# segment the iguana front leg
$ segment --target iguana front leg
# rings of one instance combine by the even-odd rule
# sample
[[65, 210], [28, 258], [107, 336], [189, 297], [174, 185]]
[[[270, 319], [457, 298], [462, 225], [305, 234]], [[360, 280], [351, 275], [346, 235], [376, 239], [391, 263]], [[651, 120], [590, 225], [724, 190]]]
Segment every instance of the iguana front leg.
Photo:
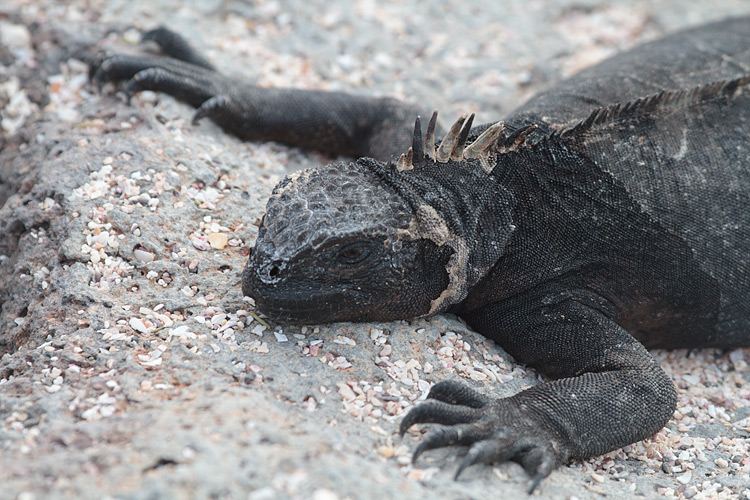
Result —
[[492, 305], [464, 316], [477, 330], [494, 339], [519, 360], [536, 366], [541, 372], [560, 379], [533, 387], [509, 398], [493, 399], [479, 395], [459, 382], [450, 381], [436, 384], [428, 396], [431, 400], [415, 408], [406, 416], [401, 425], [402, 434], [415, 423], [437, 423], [447, 425], [428, 434], [415, 450], [414, 459], [428, 449], [457, 444], [470, 446], [468, 453], [459, 467], [457, 475], [469, 464], [518, 460], [534, 479], [531, 490], [557, 466], [572, 458], [579, 459], [599, 455], [648, 437], [659, 431], [671, 417], [676, 405], [676, 392], [671, 381], [644, 347], [616, 323], [599, 311], [572, 299], [566, 299], [560, 302], [533, 307]]
[[[226, 131], [246, 140], [273, 141], [339, 155], [366, 156], [384, 160], [405, 152], [410, 144], [413, 125], [419, 109], [393, 98], [376, 98], [333, 92], [293, 89], [264, 88], [227, 77], [218, 72], [180, 36], [164, 28], [146, 32], [142, 38], [156, 42], [167, 56], [114, 54], [101, 56], [90, 64], [90, 78], [100, 86], [105, 82], [126, 81], [125, 88], [129, 95], [146, 89], [167, 93], [198, 108], [193, 121], [208, 116]], [[423, 116], [432, 110], [420, 110]]]

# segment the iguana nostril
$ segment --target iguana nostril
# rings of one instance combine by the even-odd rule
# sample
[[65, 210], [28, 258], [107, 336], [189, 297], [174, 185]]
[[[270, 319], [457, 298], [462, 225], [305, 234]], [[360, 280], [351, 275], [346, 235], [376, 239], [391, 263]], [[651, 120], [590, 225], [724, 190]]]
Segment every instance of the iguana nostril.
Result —
[[268, 273], [269, 277], [273, 278], [277, 278], [280, 274], [281, 271], [279, 267], [275, 265], [274, 265], [269, 269]]
[[282, 271], [284, 270], [285, 266], [284, 262], [280, 260], [276, 260], [269, 263], [263, 266], [259, 270], [259, 276], [261, 280], [269, 284], [277, 282], [281, 279]]

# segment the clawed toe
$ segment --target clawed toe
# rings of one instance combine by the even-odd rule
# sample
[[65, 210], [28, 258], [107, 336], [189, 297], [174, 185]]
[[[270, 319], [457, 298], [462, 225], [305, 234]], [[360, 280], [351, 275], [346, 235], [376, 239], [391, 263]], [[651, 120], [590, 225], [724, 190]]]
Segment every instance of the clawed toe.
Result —
[[190, 51], [173, 40], [162, 40], [170, 52], [170, 57], [150, 55], [114, 54], [100, 53], [90, 62], [89, 77], [101, 93], [104, 83], [125, 81], [124, 89], [129, 101], [131, 96], [145, 90], [164, 92], [195, 107], [199, 107], [217, 94], [223, 78], [211, 68], [210, 64], [202, 60], [198, 54]]
[[420, 423], [437, 423], [445, 425], [450, 425], [474, 422], [481, 418], [482, 412], [477, 408], [450, 404], [440, 401], [427, 401], [415, 407], [405, 416], [400, 425], [399, 431], [402, 436], [412, 425]]
[[188, 42], [180, 35], [164, 27], [160, 27], [143, 33], [141, 40], [142, 42], [153, 41], [159, 46], [162, 52], [172, 58], [211, 70], [215, 70], [215, 67], [207, 60], [190, 46]]
[[438, 383], [432, 387], [428, 395], [428, 398], [452, 404], [468, 406], [474, 408], [481, 408], [485, 406], [489, 403], [489, 399], [485, 396], [472, 389], [464, 383], [453, 380], [447, 380]]
[[468, 451], [455, 472], [455, 479], [469, 466], [480, 463], [496, 463], [511, 460], [519, 462], [532, 478], [529, 493], [533, 492], [543, 478], [548, 476], [561, 459], [557, 456], [553, 445], [554, 435], [543, 432], [543, 426], [534, 422], [534, 416], [527, 414], [528, 410], [513, 399], [491, 400], [460, 382], [444, 381], [434, 386], [428, 395], [430, 399], [411, 410], [402, 421], [399, 429], [402, 436], [412, 425], [419, 423], [435, 423], [445, 425], [428, 433], [416, 447], [411, 460], [415, 461], [427, 450], [455, 445], [469, 446]]
[[542, 480], [550, 474], [557, 464], [556, 458], [553, 449], [548, 445], [543, 446], [536, 446], [527, 450], [520, 456], [520, 461], [527, 473], [533, 477], [528, 493], [531, 494]]
[[462, 424], [449, 427], [440, 428], [429, 433], [416, 447], [412, 457], [412, 462], [416, 461], [421, 454], [432, 449], [456, 445], [468, 445], [488, 438], [492, 435], [492, 431], [486, 426], [475, 424]]
[[207, 117], [209, 118], [226, 113], [231, 103], [230, 99], [227, 97], [222, 95], [218, 95], [210, 98], [200, 105], [192, 117], [192, 124], [195, 125], [202, 119]]
[[472, 445], [456, 471], [454, 477], [457, 480], [462, 471], [467, 467], [479, 463], [504, 462], [513, 458], [516, 452], [511, 443], [506, 439], [491, 439], [477, 442]]

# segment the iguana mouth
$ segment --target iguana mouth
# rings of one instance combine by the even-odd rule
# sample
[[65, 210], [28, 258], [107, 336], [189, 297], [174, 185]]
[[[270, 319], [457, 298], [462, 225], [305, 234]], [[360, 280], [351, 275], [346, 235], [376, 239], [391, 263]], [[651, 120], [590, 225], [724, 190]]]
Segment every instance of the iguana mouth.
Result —
[[305, 301], [286, 301], [283, 303], [276, 303], [272, 301], [265, 300], [261, 302], [256, 301], [256, 308], [263, 314], [274, 321], [287, 324], [305, 324], [328, 323], [329, 314], [321, 315], [321, 308], [319, 304], [306, 303]]
[[351, 321], [351, 310], [347, 308], [346, 304], [352, 301], [352, 296], [345, 292], [337, 292], [331, 293], [326, 297], [310, 292], [275, 297], [265, 291], [253, 290], [250, 296], [254, 298], [256, 305], [256, 310], [274, 321], [287, 324], [320, 324], [346, 320]]

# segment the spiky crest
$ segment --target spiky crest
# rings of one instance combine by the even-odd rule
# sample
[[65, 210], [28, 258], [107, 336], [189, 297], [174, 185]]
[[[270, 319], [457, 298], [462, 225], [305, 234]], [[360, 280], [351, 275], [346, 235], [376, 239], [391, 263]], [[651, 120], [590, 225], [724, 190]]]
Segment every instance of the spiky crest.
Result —
[[451, 127], [438, 147], [436, 158], [437, 162], [444, 163], [448, 161], [451, 157], [455, 148], [463, 126], [467, 118], [467, 114], [462, 114], [456, 122]]
[[398, 171], [403, 171], [412, 169], [414, 165], [414, 158], [413, 147], [409, 147], [406, 154], [401, 154], [397, 161], [395, 165]]
[[420, 116], [417, 116], [415, 122], [412, 144], [412, 148], [415, 159], [416, 157], [420, 162], [424, 157], [424, 142], [423, 142], [421, 125]]
[[487, 151], [489, 147], [496, 143], [500, 137], [504, 137], [504, 122], [497, 122], [486, 129], [474, 142], [464, 149], [464, 157], [468, 159], [473, 159], [478, 158]]
[[416, 118], [411, 147], [394, 162], [388, 162], [399, 171], [404, 171], [413, 169], [415, 165], [423, 165], [426, 158], [439, 163], [446, 163], [450, 160], [455, 162], [459, 162], [467, 159], [478, 159], [484, 169], [491, 172], [492, 166], [488, 160], [491, 154], [496, 153], [502, 154], [518, 150], [527, 145], [526, 139], [533, 131], [537, 129], [537, 125], [530, 125], [519, 129], [510, 135], [506, 137], [504, 133], [504, 124], [500, 122], [495, 123], [482, 132], [470, 145], [465, 145], [470, 135], [475, 115], [462, 114], [448, 131], [436, 151], [435, 144], [435, 130], [438, 111], [434, 111], [429, 122], [427, 132], [422, 141], [421, 117]]
[[[428, 124], [427, 132], [425, 137], [424, 144], [425, 155], [429, 158], [434, 161], [435, 159], [435, 131], [437, 120], [438, 112], [439, 111], [435, 110]], [[420, 157], [420, 163], [422, 160]]]
[[472, 125], [475, 116], [473, 112], [468, 118], [462, 128], [458, 138], [452, 147], [451, 152], [450, 159], [454, 161], [460, 161], [464, 158], [463, 154], [466, 142], [471, 131]]
[[497, 148], [496, 148], [499, 153], [505, 153], [513, 151], [516, 151], [523, 146], [528, 135], [535, 131], [539, 127], [535, 124], [533, 124], [520, 128], [503, 140], [498, 141]]
[[652, 116], [661, 113], [669, 113], [716, 99], [732, 98], [740, 88], [750, 85], [750, 75], [745, 75], [736, 79], [719, 81], [687, 89], [681, 89], [669, 91], [665, 90], [658, 93], [643, 97], [627, 102], [614, 104], [596, 109], [585, 119], [554, 134], [563, 137], [574, 137], [596, 129], [600, 127], [605, 127], [619, 122]]

